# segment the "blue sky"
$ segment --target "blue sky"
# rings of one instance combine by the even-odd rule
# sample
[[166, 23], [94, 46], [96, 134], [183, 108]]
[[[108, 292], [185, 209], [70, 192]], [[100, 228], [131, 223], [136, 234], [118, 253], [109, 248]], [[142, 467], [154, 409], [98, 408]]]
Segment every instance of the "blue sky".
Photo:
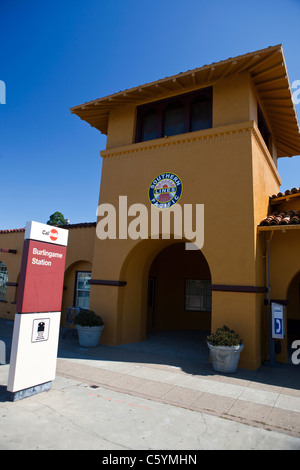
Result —
[[[22, 228], [29, 219], [46, 223], [50, 214], [58, 210], [73, 223], [95, 221], [101, 174], [101, 159], [99, 152], [106, 147], [106, 137], [69, 112], [70, 107], [116, 92], [231, 57], [278, 44], [283, 45], [290, 81], [300, 80], [300, 0], [238, 0], [215, 0], [211, 2], [199, 0], [104, 0], [0, 0], [0, 79], [6, 83], [6, 104], [0, 104], [0, 156], [1, 196], [0, 229]], [[283, 182], [281, 190], [300, 186], [300, 157], [279, 159], [279, 171]], [[296, 107], [299, 118], [300, 110], [299, 103]]]

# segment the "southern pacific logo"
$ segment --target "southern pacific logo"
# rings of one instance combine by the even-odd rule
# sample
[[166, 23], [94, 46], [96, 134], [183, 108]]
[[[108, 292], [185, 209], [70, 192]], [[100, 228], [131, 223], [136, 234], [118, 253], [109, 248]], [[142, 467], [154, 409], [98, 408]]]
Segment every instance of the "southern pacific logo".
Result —
[[43, 230], [42, 233], [43, 235], [48, 236], [51, 240], [52, 241], [56, 241], [58, 237], [58, 231], [54, 228], [49, 231]]

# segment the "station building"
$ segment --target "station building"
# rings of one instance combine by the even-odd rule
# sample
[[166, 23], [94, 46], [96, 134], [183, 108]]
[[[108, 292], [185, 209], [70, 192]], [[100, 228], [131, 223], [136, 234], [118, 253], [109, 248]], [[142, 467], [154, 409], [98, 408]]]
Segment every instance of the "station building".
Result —
[[[300, 318], [300, 190], [296, 188], [280, 194], [281, 179], [277, 167], [278, 158], [294, 157], [300, 154], [300, 133], [282, 46], [278, 45], [225, 60], [129, 89], [73, 107], [70, 111], [107, 136], [106, 149], [100, 152], [103, 160], [99, 201], [100, 212], [97, 222], [90, 227], [70, 228], [63, 308], [78, 303], [78, 273], [86, 273], [89, 289], [86, 293], [90, 308], [103, 317], [105, 325], [101, 341], [112, 345], [142, 341], [150, 330], [200, 330], [213, 331], [224, 324], [238, 332], [245, 344], [240, 361], [241, 368], [256, 369], [268, 356], [268, 305], [271, 299], [286, 306], [286, 336], [277, 342], [277, 361], [288, 361], [289, 338], [297, 337]], [[16, 254], [4, 252], [0, 253], [2, 268], [8, 276], [6, 299], [0, 301], [0, 317], [14, 302], [13, 284], [17, 284], [21, 250], [20, 232], [0, 234], [0, 248], [16, 250]], [[204, 208], [202, 241], [194, 240], [194, 249], [187, 249], [187, 243], [193, 240], [186, 234], [183, 215], [180, 223], [175, 223], [175, 214], [180, 206], [182, 216], [188, 207], [192, 207], [194, 234], [197, 205]], [[115, 208], [115, 222], [107, 216], [107, 237], [100, 229], [110, 208]], [[156, 233], [151, 228], [152, 213], [159, 214], [160, 225]], [[147, 235], [141, 217], [141, 206], [148, 210]], [[170, 217], [169, 232], [164, 231], [163, 216], [169, 212]], [[133, 220], [136, 225], [135, 236], [130, 236], [129, 225]], [[110, 223], [116, 231], [109, 237]], [[180, 197], [175, 198], [180, 180]], [[124, 211], [128, 230], [124, 230]], [[164, 184], [159, 186], [159, 177]]]
[[[89, 304], [90, 287], [88, 282], [91, 277], [93, 250], [96, 222], [91, 223], [71, 224], [62, 227], [68, 229], [69, 233], [65, 269], [62, 306], [62, 323], [65, 324], [66, 314], [66, 308], [74, 306], [88, 308]], [[13, 320], [16, 312], [17, 299], [25, 232], [25, 228], [0, 230], [0, 317], [9, 320]]]

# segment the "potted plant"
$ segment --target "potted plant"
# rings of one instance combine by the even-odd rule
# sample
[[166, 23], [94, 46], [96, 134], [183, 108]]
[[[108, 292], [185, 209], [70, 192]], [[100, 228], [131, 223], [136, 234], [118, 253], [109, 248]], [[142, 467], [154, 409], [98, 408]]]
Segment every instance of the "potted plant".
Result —
[[86, 309], [80, 309], [79, 313], [78, 313], [74, 319], [74, 323], [76, 326], [78, 332], [79, 344], [84, 347], [96, 347], [99, 343], [100, 336], [104, 327], [104, 323], [102, 319], [99, 315], [96, 315], [94, 311]]
[[218, 328], [215, 333], [207, 336], [207, 343], [210, 350], [212, 361], [213, 369], [216, 371], [226, 373], [234, 373], [237, 369], [241, 351], [243, 350], [244, 346], [243, 342], [234, 331], [235, 330], [230, 330], [227, 326], [223, 326], [223, 328]]

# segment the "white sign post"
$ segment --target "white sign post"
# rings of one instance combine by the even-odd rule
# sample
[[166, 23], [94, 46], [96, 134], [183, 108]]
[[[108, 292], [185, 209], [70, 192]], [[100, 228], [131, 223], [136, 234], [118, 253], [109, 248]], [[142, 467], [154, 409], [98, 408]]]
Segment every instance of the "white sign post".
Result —
[[13, 402], [43, 391], [49, 390], [55, 377], [61, 313], [61, 308], [68, 230], [34, 222], [28, 222], [26, 228], [19, 284], [19, 288], [13, 334], [9, 373], [7, 390], [11, 393]]

